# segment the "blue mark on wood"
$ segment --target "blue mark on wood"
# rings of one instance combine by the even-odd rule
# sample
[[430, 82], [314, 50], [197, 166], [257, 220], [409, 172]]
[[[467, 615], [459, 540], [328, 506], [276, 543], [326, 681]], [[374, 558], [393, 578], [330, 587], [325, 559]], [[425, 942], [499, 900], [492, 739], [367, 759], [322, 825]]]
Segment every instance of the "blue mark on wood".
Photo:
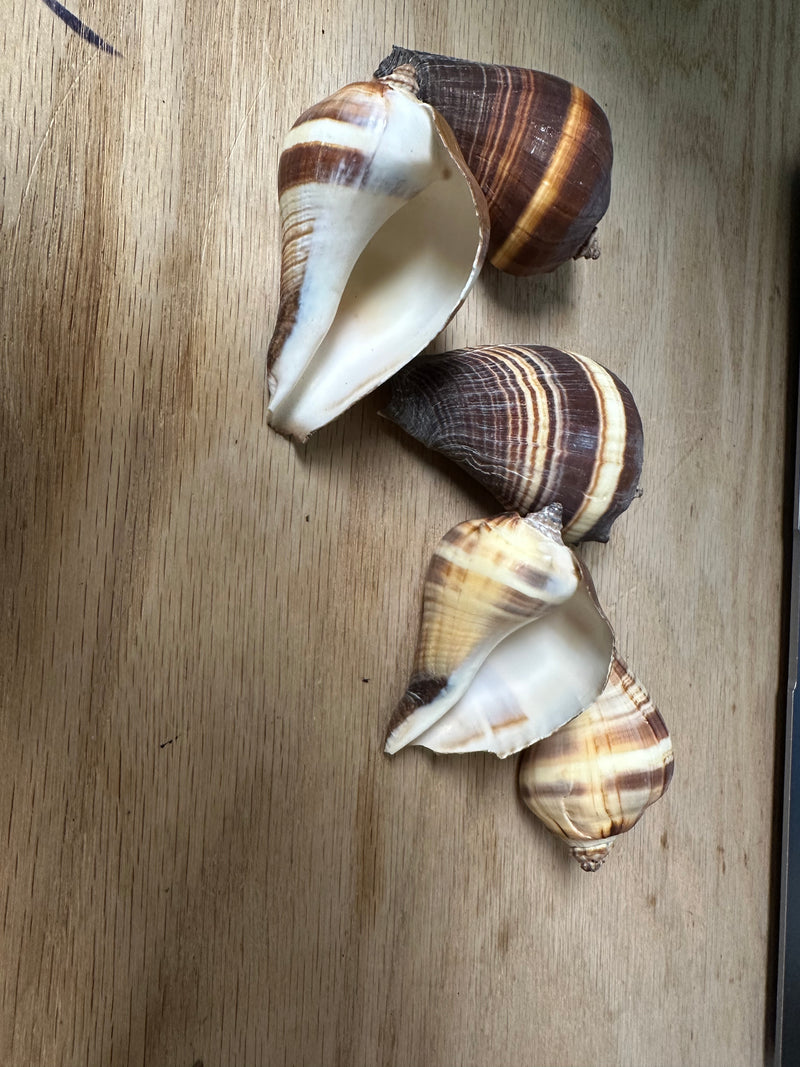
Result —
[[81, 38], [102, 51], [115, 56], [121, 56], [119, 52], [66, 8], [57, 0], [43, 0], [46, 6], [74, 32]]

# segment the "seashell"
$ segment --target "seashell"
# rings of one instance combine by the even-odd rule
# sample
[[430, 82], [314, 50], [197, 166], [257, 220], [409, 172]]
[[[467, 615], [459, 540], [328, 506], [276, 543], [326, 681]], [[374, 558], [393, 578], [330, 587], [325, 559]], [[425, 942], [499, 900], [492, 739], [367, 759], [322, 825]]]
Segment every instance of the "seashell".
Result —
[[287, 136], [280, 159], [278, 180], [282, 241], [279, 311], [267, 358], [270, 397], [268, 420], [276, 430], [301, 440], [331, 420], [413, 358], [444, 327], [465, 298], [482, 265], [488, 241], [486, 203], [443, 118], [414, 95], [402, 69], [392, 79], [348, 85], [302, 114]]
[[560, 505], [553, 505], [525, 518], [510, 513], [491, 520], [473, 520], [454, 527], [438, 545], [426, 574], [421, 622], [411, 679], [391, 721], [385, 750], [392, 755], [410, 743], [445, 753], [488, 751], [504, 758], [552, 732], [592, 702], [605, 686], [611, 661], [614, 635], [597, 602], [588, 572], [560, 538]]
[[496, 346], [452, 351], [415, 360], [394, 379], [392, 397], [383, 414], [421, 442], [454, 460], [494, 495], [504, 508], [524, 514], [558, 501], [563, 507], [565, 541], [588, 540], [607, 541], [611, 525], [635, 497], [643, 459], [642, 423], [631, 393], [616, 375], [586, 357], [543, 346]]
[[546, 73], [510, 66], [475, 63], [396, 47], [377, 69], [377, 77], [390, 76], [399, 65], [411, 65], [418, 83], [420, 98], [435, 107], [451, 126], [467, 162], [487, 198], [492, 229], [489, 255], [492, 263], [501, 270], [520, 275], [548, 273], [573, 257], [598, 258], [595, 229], [609, 205], [613, 151], [609, 122], [603, 110], [586, 92], [562, 79]]
[[585, 871], [595, 871], [601, 866], [619, 835], [631, 829], [649, 806], [664, 794], [673, 774], [673, 750], [667, 727], [640, 683], [629, 672], [625, 663], [615, 655], [607, 685], [595, 703], [552, 735], [525, 751], [520, 764], [519, 789], [525, 804], [543, 821], [549, 830], [568, 844], [572, 854]]

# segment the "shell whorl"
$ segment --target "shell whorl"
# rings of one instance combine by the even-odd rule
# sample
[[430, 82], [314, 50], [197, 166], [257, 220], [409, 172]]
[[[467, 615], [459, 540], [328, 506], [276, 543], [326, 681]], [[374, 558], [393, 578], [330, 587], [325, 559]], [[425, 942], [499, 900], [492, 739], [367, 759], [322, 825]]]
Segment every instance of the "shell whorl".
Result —
[[612, 523], [628, 507], [636, 492], [643, 459], [642, 423], [630, 391], [613, 373], [586, 357], [543, 346], [496, 346], [461, 350], [425, 357], [409, 365], [394, 379], [392, 397], [383, 414], [404, 428], [410, 435], [455, 461], [495, 496], [504, 508], [525, 514], [554, 502], [562, 503], [565, 541], [607, 540]]
[[568, 844], [572, 854], [585, 870], [597, 870], [617, 836], [631, 829], [649, 806], [659, 799], [668, 788], [673, 772], [673, 748], [666, 724], [649, 696], [621, 659], [615, 655], [607, 685], [594, 704], [549, 737], [526, 750], [520, 763], [519, 786], [524, 803], [542, 820], [550, 831]]
[[467, 162], [486, 195], [492, 224], [489, 258], [496, 267], [515, 274], [548, 273], [572, 257], [599, 254], [592, 242], [595, 227], [609, 205], [613, 152], [610, 129], [606, 114], [584, 90], [550, 74], [512, 66], [475, 63], [396, 47], [375, 71], [378, 77], [388, 76], [398, 66], [413, 66], [419, 86], [419, 97], [434, 106], [451, 126]]

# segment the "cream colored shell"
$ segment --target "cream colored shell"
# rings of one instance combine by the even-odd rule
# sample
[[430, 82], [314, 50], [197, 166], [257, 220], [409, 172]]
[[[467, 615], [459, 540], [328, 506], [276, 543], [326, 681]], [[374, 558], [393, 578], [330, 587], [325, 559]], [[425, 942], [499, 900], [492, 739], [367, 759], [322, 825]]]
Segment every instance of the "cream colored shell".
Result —
[[460, 524], [448, 533], [436, 549], [425, 579], [422, 616], [411, 678], [392, 719], [385, 751], [392, 754], [411, 743], [441, 752], [490, 751], [504, 758], [550, 733], [593, 701], [607, 682], [614, 636], [597, 604], [588, 574], [572, 551], [564, 545], [560, 535], [560, 506], [554, 505], [524, 519], [515, 514]]
[[367, 394], [422, 350], [440, 332], [463, 301], [482, 267], [488, 240], [488, 217], [485, 201], [444, 120], [409, 91], [400, 72], [397, 79], [351, 84], [302, 114], [287, 137], [279, 164], [279, 199], [282, 228], [280, 298], [277, 319], [268, 354], [269, 422], [276, 429], [301, 441]]
[[673, 746], [664, 720], [637, 679], [631, 673], [616, 654], [604, 692], [592, 705], [551, 736], [528, 749], [520, 762], [519, 789], [525, 804], [543, 821], [550, 831], [570, 845], [570, 851], [585, 871], [597, 870], [620, 835], [633, 827], [650, 805], [664, 795], [673, 773]]

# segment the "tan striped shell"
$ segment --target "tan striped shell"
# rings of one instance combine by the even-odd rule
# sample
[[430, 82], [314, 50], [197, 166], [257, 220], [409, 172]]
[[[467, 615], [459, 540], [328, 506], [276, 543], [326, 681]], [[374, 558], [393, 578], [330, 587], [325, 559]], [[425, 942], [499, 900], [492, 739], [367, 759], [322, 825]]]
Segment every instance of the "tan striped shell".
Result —
[[467, 162], [487, 198], [492, 227], [489, 258], [496, 267], [514, 274], [548, 273], [567, 260], [581, 256], [595, 258], [600, 254], [593, 233], [609, 204], [613, 155], [610, 127], [605, 113], [586, 92], [562, 79], [546, 73], [511, 66], [475, 63], [397, 47], [378, 67], [377, 76], [389, 75], [400, 65], [411, 65], [417, 78], [420, 98], [435, 107], [450, 124]]
[[454, 460], [495, 496], [504, 508], [525, 514], [554, 502], [562, 504], [565, 541], [608, 540], [611, 525], [635, 497], [643, 459], [643, 428], [633, 397], [617, 376], [589, 358], [543, 346], [494, 346], [461, 350], [424, 357], [409, 365], [393, 380], [391, 401], [383, 413], [421, 442]]
[[667, 727], [649, 696], [619, 657], [615, 656], [606, 688], [596, 702], [548, 738], [527, 749], [520, 762], [519, 789], [525, 804], [543, 821], [549, 830], [569, 845], [571, 853], [585, 871], [596, 871], [601, 865], [619, 836], [632, 828], [649, 806], [661, 797], [669, 785], [673, 771], [673, 749]]
[[425, 579], [422, 615], [411, 678], [390, 724], [386, 750], [391, 755], [409, 744], [422, 745], [438, 752], [488, 751], [504, 758], [545, 736], [593, 702], [607, 680], [613, 645], [613, 632], [597, 604], [588, 574], [560, 537], [560, 508], [556, 505], [524, 519], [513, 513], [490, 520], [474, 520], [457, 525], [442, 539], [434, 554]]
[[488, 241], [488, 219], [485, 201], [444, 120], [410, 91], [401, 70], [394, 79], [350, 84], [303, 113], [288, 134], [280, 158], [278, 179], [282, 237], [280, 296], [277, 318], [267, 357], [269, 400], [268, 420], [278, 431], [302, 440], [380, 384], [423, 349], [446, 324], [466, 297], [482, 266]]

